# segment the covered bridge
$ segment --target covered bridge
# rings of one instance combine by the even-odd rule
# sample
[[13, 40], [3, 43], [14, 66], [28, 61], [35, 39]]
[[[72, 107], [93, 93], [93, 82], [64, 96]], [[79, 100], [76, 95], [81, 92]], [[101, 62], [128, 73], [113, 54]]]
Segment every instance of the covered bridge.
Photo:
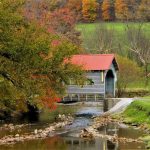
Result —
[[70, 84], [68, 85], [67, 92], [67, 96], [62, 99], [65, 101], [73, 101], [92, 100], [98, 100], [102, 98], [109, 97], [115, 97], [115, 87], [117, 79], [117, 71], [119, 70], [118, 65], [116, 61], [115, 56], [114, 54], [89, 54], [85, 55], [75, 55], [71, 58], [71, 62], [74, 64], [84, 66], [82, 67], [86, 70], [86, 74], [87, 78], [90, 82], [86, 82], [84, 86], [77, 86], [74, 82], [70, 80]]

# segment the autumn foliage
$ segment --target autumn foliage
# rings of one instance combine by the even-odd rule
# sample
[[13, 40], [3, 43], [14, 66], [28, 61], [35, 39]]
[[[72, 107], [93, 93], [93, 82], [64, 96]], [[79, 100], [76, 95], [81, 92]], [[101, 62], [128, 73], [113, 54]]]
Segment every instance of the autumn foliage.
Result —
[[41, 97], [42, 102], [44, 106], [45, 107], [46, 107], [52, 110], [56, 109], [57, 105], [56, 107], [56, 103], [61, 101], [61, 100], [60, 96], [59, 98], [55, 91], [52, 90], [54, 89], [49, 89], [51, 88], [47, 89], [46, 90], [46, 96], [45, 97]]
[[96, 20], [97, 16], [97, 14], [98, 4], [96, 0], [82, 0], [82, 10], [83, 20], [87, 22], [92, 22]]
[[68, 0], [67, 4], [66, 5], [67, 8], [75, 14], [75, 17], [77, 21], [81, 21], [82, 19], [82, 1], [80, 0]]
[[[28, 0], [28, 11], [26, 11], [30, 14], [32, 13], [31, 18], [35, 18], [34, 17], [35, 12], [37, 16], [38, 13], [38, 20], [40, 17], [44, 18], [47, 13], [60, 12], [62, 12], [58, 10], [68, 11], [67, 16], [68, 14], [68, 17], [72, 16], [76, 21], [81, 22], [81, 21], [88, 22], [92, 22], [98, 20], [112, 21], [119, 20], [144, 20], [148, 21], [150, 17], [150, 13], [149, 9], [150, 1], [148, 0], [50, 0], [52, 1], [44, 0], [37, 1], [35, 0]], [[46, 12], [42, 16], [40, 15], [41, 13]]]
[[150, 21], [150, 0], [141, 0], [141, 2], [138, 8], [138, 15], [139, 19], [141, 19]]
[[[53, 8], [49, 7], [49, 3], [47, 1], [43, 0], [42, 0], [39, 2], [37, 2], [30, 0], [29, 7], [25, 9], [25, 16], [30, 20], [35, 20], [42, 26], [47, 28], [49, 32], [56, 34], [60, 34], [66, 38], [67, 38], [73, 42], [75, 44], [80, 45], [81, 41], [80, 43], [79, 35], [80, 36], [79, 32], [75, 30], [75, 26], [77, 19], [75, 12], [75, 11], [71, 10], [72, 7], [69, 4], [69, 3], [61, 7], [61, 5]], [[53, 5], [55, 6], [54, 3]], [[52, 1], [51, 2], [52, 4]]]
[[125, 20], [128, 19], [128, 15], [129, 11], [128, 13], [129, 9], [128, 11], [128, 5], [126, 0], [116, 0], [115, 3], [115, 9], [116, 17], [121, 20]]
[[111, 21], [114, 20], [114, 10], [111, 0], [104, 0], [102, 4], [102, 16], [103, 20], [107, 21]]
[[[70, 63], [64, 63], [64, 59], [70, 59], [72, 55], [79, 53], [79, 46], [81, 45], [76, 45], [71, 39], [67, 37], [69, 31], [71, 36], [73, 29], [74, 31], [74, 18], [69, 16], [70, 10], [62, 8], [57, 12], [55, 11], [50, 13], [46, 4], [44, 3], [32, 3], [27, 6], [29, 7], [24, 7], [25, 1], [21, 0], [11, 0], [7, 1], [3, 0], [0, 4], [0, 28], [1, 33], [0, 40], [0, 63], [1, 61], [0, 70], [0, 117], [6, 114], [11, 115], [15, 111], [19, 112], [23, 112], [27, 111], [29, 105], [40, 109], [46, 106], [52, 109], [56, 109], [55, 102], [59, 101], [65, 94], [66, 85], [68, 84], [71, 78], [75, 80], [82, 80], [84, 77], [81, 68]], [[56, 24], [51, 28], [50, 24], [52, 21]], [[58, 18], [54, 18], [55, 16], [59, 16]], [[63, 27], [63, 30], [60, 28]]]

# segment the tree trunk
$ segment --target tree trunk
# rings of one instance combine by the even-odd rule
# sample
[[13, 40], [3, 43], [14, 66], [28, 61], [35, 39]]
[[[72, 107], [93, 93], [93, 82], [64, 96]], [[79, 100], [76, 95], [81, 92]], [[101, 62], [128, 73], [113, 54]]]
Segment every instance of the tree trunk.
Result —
[[149, 78], [148, 77], [148, 64], [146, 64], [145, 67], [145, 87], [147, 87], [149, 83], [148, 82]]

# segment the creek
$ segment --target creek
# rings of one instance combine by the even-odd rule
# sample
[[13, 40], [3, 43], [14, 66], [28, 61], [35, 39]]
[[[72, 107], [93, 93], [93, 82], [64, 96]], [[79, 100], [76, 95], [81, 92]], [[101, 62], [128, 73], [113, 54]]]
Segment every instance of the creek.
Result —
[[[82, 129], [92, 125], [93, 117], [98, 116], [102, 114], [106, 111], [113, 107], [118, 101], [114, 100], [108, 100], [104, 108], [103, 106], [103, 102], [87, 102], [81, 103], [65, 104], [59, 104], [57, 109], [51, 112], [47, 111], [42, 112], [38, 117], [33, 118], [31, 117], [23, 120], [24, 125], [26, 123], [28, 124], [22, 128], [16, 129], [12, 131], [8, 130], [0, 130], [0, 137], [3, 137], [7, 135], [11, 135], [28, 133], [32, 132], [36, 129], [42, 129], [47, 127], [49, 123], [53, 122], [58, 114], [66, 114], [64, 115], [70, 114], [74, 116], [74, 120], [73, 124], [65, 126], [66, 127], [56, 130], [53, 134], [49, 134], [49, 137], [44, 139], [33, 140], [21, 142], [11, 145], [1, 145], [0, 150], [133, 150], [131, 149], [138, 150], [145, 150], [145, 143], [122, 143], [124, 142], [113, 143], [104, 138], [98, 138], [87, 140], [78, 137]], [[133, 128], [123, 124], [109, 123], [109, 124], [99, 129], [100, 134], [108, 135], [112, 135], [116, 134], [119, 137], [132, 138], [136, 139], [143, 135], [144, 133], [138, 129]], [[15, 121], [14, 123], [19, 123]]]

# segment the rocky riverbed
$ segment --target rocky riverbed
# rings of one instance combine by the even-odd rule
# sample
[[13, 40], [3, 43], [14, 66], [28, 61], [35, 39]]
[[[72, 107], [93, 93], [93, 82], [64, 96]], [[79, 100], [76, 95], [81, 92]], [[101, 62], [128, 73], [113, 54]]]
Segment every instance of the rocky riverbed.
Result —
[[118, 125], [123, 123], [123, 121], [122, 120], [114, 119], [113, 117], [109, 116], [100, 116], [102, 117], [98, 117], [94, 119], [94, 121], [93, 125], [87, 128], [82, 130], [80, 134], [81, 139], [82, 138], [89, 139], [96, 137], [106, 138], [108, 140], [114, 143], [121, 142], [125, 143], [129, 142], [127, 143], [132, 142], [143, 143], [143, 140], [139, 139], [141, 138], [137, 139], [122, 137], [118, 137], [118, 135], [116, 134], [112, 135], [102, 134], [99, 133], [99, 129], [102, 127], [106, 126], [111, 123], [111, 124], [113, 123], [118, 124]]
[[[9, 144], [13, 144], [17, 142], [22, 142], [27, 140], [42, 139], [47, 137], [51, 135], [50, 134], [54, 133], [55, 130], [61, 128], [65, 127], [67, 125], [71, 125], [73, 122], [73, 117], [69, 115], [70, 116], [65, 116], [64, 114], [62, 115], [59, 114], [58, 116], [59, 122], [48, 125], [50, 126], [44, 129], [35, 129], [33, 133], [25, 133], [22, 135], [17, 134], [13, 135], [4, 136], [4, 137], [0, 139], [0, 145]], [[28, 126], [29, 124], [16, 125], [10, 124], [4, 124], [1, 128], [0, 130], [4, 129], [5, 130], [15, 130], [17, 128], [21, 128], [25, 126]]]

